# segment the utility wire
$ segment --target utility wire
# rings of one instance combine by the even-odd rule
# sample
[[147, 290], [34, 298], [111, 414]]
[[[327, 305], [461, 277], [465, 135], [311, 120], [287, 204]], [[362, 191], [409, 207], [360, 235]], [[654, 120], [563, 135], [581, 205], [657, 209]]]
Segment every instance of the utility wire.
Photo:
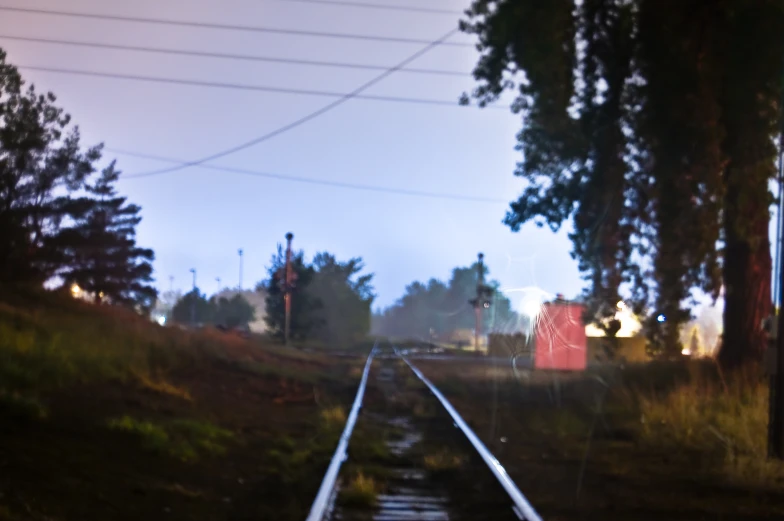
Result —
[[305, 3], [363, 8], [369, 8], [383, 10], [391, 10], [407, 12], [414, 12], [434, 14], [457, 15], [462, 15], [464, 11], [452, 9], [429, 7], [424, 7], [409, 5], [405, 5], [373, 3], [343, 0], [281, 0], [285, 2]]
[[[390, 66], [325, 61], [296, 59], [240, 54], [200, 51], [153, 47], [68, 40], [8, 35], [0, 35], [0, 40], [7, 40], [92, 48], [164, 54], [210, 58], [279, 63], [352, 69], [375, 70], [388, 70]], [[450, 76], [469, 77], [470, 73], [446, 70], [415, 68], [399, 68], [399, 72]]]
[[310, 121], [358, 96], [364, 91], [381, 81], [401, 68], [414, 61], [454, 34], [458, 29], [453, 29], [402, 61], [395, 66], [380, 74], [347, 94], [317, 110], [306, 115], [292, 122], [252, 140], [194, 161], [183, 163], [177, 166], [145, 173], [146, 174], [156, 174], [174, 171], [208, 162], [254, 146], [277, 136]]
[[[85, 12], [50, 10], [52, 9], [37, 9], [0, 5], [0, 11], [78, 18], [152, 24], [238, 31], [305, 36], [326, 38], [359, 40], [413, 44], [430, 44], [428, 40], [412, 38], [315, 31], [241, 25], [222, 24], [179, 20], [143, 17], [91, 13]], [[474, 47], [471, 43], [439, 41], [438, 45], [442, 46], [465, 47]]]
[[[458, 101], [445, 100], [399, 96], [373, 95], [367, 94], [344, 93], [338, 92], [257, 85], [193, 80], [131, 74], [125, 74], [41, 66], [17, 65], [17, 69], [63, 74], [146, 82], [241, 90], [268, 92], [299, 95], [340, 98], [335, 102], [352, 98], [366, 100], [456, 107], [460, 105]], [[491, 105], [485, 108], [499, 109], [509, 109], [509, 106]], [[254, 140], [254, 144], [262, 141]], [[248, 147], [243, 146], [239, 149]], [[307, 119], [313, 119], [314, 116]]]
[[[284, 181], [321, 185], [333, 187], [377, 192], [411, 196], [416, 196], [448, 200], [498, 204], [507, 204], [507, 200], [502, 199], [465, 195], [413, 190], [335, 181], [324, 180], [312, 178], [285, 175], [239, 168], [202, 164], [196, 165], [200, 168], [216, 171], [240, 174]], [[141, 153], [119, 149], [107, 149], [115, 153], [127, 156], [179, 164], [183, 164], [184, 160], [168, 157]], [[122, 176], [121, 179], [149, 177], [157, 174], [151, 172], [143, 175]]]

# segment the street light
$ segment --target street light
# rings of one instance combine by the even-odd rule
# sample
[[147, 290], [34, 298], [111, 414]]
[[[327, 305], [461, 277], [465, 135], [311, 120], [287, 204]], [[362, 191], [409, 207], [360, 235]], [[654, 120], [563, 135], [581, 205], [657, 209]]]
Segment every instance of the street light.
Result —
[[239, 249], [238, 251], [239, 259], [239, 279], [238, 290], [242, 292], [242, 288], [243, 266], [243, 249]]

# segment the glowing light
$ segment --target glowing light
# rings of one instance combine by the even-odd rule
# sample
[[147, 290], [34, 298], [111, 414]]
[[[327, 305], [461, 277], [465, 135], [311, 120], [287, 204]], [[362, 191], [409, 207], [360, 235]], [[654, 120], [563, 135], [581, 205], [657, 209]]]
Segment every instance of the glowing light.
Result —
[[157, 321], [159, 325], [164, 326], [166, 322], [166, 317], [162, 315], [158, 317]]
[[689, 356], [691, 355], [691, 350], [688, 348], [683, 348], [682, 351], [682, 355]]
[[537, 316], [540, 312], [541, 308], [541, 300], [533, 298], [530, 298], [523, 301], [521, 308], [524, 315], [532, 318]]
[[82, 293], [82, 289], [78, 286], [79, 285], [75, 283], [73, 284], [72, 284], [70, 289], [71, 293], [74, 298], [78, 298], [81, 294]]
[[619, 311], [623, 311], [626, 307], [625, 303], [621, 300], [620, 302], [619, 300], [616, 306]]
[[666, 321], [666, 319], [665, 315], [661, 314], [659, 314], [656, 319], [658, 321], [656, 322], [662, 323]]

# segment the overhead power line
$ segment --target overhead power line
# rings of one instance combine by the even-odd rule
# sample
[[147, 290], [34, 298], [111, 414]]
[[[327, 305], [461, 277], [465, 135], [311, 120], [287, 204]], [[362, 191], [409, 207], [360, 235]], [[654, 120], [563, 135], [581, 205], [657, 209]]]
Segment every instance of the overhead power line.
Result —
[[156, 174], [174, 171], [208, 162], [223, 157], [227, 156], [259, 144], [304, 124], [334, 109], [353, 98], [357, 97], [363, 92], [381, 81], [401, 68], [406, 66], [428, 52], [453, 35], [458, 29], [453, 29], [416, 52], [393, 67], [385, 71], [329, 104], [294, 121], [256, 138], [241, 144], [201, 158], [197, 160], [181, 164], [177, 166], [145, 173], [145, 175]]
[[[327, 61], [297, 59], [239, 54], [177, 49], [93, 42], [7, 35], [0, 35], [0, 40], [7, 40], [91, 48], [102, 49], [164, 54], [209, 58], [278, 63], [351, 69], [372, 70], [388, 70], [389, 66]], [[398, 72], [466, 77], [471, 75], [466, 72], [420, 68], [400, 68]]]
[[[328, 186], [332, 187], [385, 193], [401, 195], [416, 196], [440, 199], [482, 203], [505, 204], [509, 202], [503, 199], [457, 194], [404, 189], [389, 187], [326, 180], [304, 177], [284, 175], [240, 168], [229, 167], [201, 164], [196, 166], [204, 169], [222, 172], [233, 173], [277, 180]], [[127, 156], [178, 164], [183, 164], [184, 160], [168, 157], [141, 153], [119, 149], [107, 149], [115, 153]], [[151, 175], [139, 176], [122, 176], [121, 179], [148, 177]]]
[[[455, 101], [412, 97], [345, 93], [338, 92], [245, 84], [182, 79], [132, 74], [125, 74], [41, 66], [17, 65], [17, 69], [63, 74], [106, 78], [123, 80], [216, 88], [288, 94], [338, 98], [343, 99], [352, 98], [365, 100], [455, 107], [459, 106], [459, 102]], [[486, 108], [500, 109], [498, 108], [508, 109], [508, 106], [492, 105]]]
[[390, 10], [406, 12], [429, 13], [429, 14], [460, 15], [464, 13], [460, 10], [406, 5], [360, 2], [356, 1], [340, 0], [282, 0], [283, 2], [296, 3], [304, 3], [340, 6], [362, 8], [367, 8], [383, 10]]
[[[326, 38], [358, 40], [413, 44], [429, 44], [429, 40], [401, 37], [330, 32], [241, 25], [224, 24], [144, 17], [115, 15], [70, 11], [63, 11], [47, 9], [39, 9], [0, 5], [0, 11], [64, 17], [152, 24], [187, 27], [275, 34], [280, 34]], [[465, 47], [473, 47], [471, 43], [441, 41], [438, 45], [442, 46]]]

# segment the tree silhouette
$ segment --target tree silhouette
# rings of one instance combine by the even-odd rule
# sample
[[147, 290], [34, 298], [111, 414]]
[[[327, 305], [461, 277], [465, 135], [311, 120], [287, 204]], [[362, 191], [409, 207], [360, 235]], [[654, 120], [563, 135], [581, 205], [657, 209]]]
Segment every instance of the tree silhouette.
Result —
[[127, 306], [137, 306], [148, 312], [154, 307], [157, 292], [149, 284], [152, 280], [152, 262], [155, 258], [152, 250], [137, 247], [135, 239], [136, 228], [141, 220], [139, 206], [128, 204], [125, 197], [118, 196], [114, 187], [119, 175], [113, 163], [104, 169], [96, 182], [85, 186], [86, 191], [93, 196], [69, 200], [67, 206], [69, 215], [75, 223], [72, 227], [62, 229], [55, 239], [64, 255], [65, 266], [59, 275], [69, 284], [76, 283], [84, 290], [93, 295], [97, 302], [106, 301]]
[[718, 359], [729, 368], [760, 357], [766, 343], [761, 320], [770, 313], [769, 181], [775, 177], [775, 149], [772, 138], [779, 132], [782, 78], [784, 74], [784, 5], [778, 0], [739, 2], [722, 0], [585, 0], [576, 6], [572, 0], [475, 0], [461, 23], [462, 31], [479, 36], [480, 58], [473, 72], [479, 86], [470, 94], [482, 105], [495, 101], [507, 89], [518, 93], [513, 108], [524, 116], [517, 147], [524, 155], [515, 173], [528, 181], [521, 197], [512, 203], [505, 221], [514, 231], [529, 220], [556, 230], [568, 219], [573, 219], [573, 253], [587, 282], [585, 295], [589, 317], [601, 323], [613, 315], [621, 287], [627, 285], [636, 312], [651, 316], [645, 323], [653, 349], [669, 357], [680, 353], [679, 332], [689, 318], [694, 290], [718, 297], [722, 284], [725, 289], [724, 342]]

